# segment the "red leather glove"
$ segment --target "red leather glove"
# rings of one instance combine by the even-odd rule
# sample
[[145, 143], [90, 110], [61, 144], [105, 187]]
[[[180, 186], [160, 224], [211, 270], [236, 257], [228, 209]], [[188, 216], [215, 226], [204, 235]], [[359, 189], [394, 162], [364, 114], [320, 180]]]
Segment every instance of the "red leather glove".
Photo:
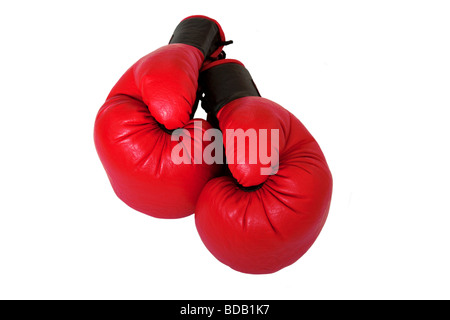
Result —
[[[193, 137], [212, 127], [206, 121], [195, 119], [202, 125], [194, 127], [193, 115], [197, 100], [198, 76], [203, 63], [207, 58], [215, 59], [221, 54], [225, 39], [222, 29], [216, 21], [204, 16], [192, 16], [182, 21], [177, 27], [168, 45], [162, 47], [139, 60], [124, 74], [112, 90], [98, 113], [95, 124], [94, 135], [96, 149], [114, 190], [118, 197], [131, 207], [146, 214], [160, 218], [179, 218], [192, 214], [199, 194], [206, 182], [218, 174], [220, 166], [194, 163], [194, 155], [202, 153], [206, 145]], [[191, 158], [191, 163], [175, 164], [171, 158], [172, 151], [180, 142], [186, 158]], [[181, 141], [171, 141], [171, 131], [178, 128], [186, 129], [191, 136]]]
[[[202, 240], [211, 253], [219, 260], [234, 269], [245, 273], [260, 274], [275, 272], [297, 261], [312, 245], [324, 225], [329, 209], [332, 191], [332, 177], [321, 149], [315, 140], [299, 120], [289, 112], [277, 104], [260, 96], [249, 73], [240, 62], [233, 60], [222, 60], [210, 64], [200, 74], [200, 84], [205, 94], [202, 105], [211, 119], [215, 118], [222, 132], [227, 162], [235, 162], [228, 165], [230, 175], [216, 178], [207, 183], [200, 196], [196, 209], [195, 218], [198, 231]], [[250, 144], [252, 139], [248, 138], [245, 145], [239, 144], [233, 135], [229, 135], [230, 131], [240, 129], [248, 133], [252, 130], [257, 133], [257, 143]], [[270, 155], [272, 158], [270, 163], [263, 155]], [[268, 138], [264, 140], [264, 129]], [[255, 161], [255, 151], [258, 156]]]

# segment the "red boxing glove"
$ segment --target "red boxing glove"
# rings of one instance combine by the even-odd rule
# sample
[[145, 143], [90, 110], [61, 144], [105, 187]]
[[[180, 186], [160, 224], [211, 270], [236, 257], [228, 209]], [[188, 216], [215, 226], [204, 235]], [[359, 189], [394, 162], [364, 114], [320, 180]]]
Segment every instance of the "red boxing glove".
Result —
[[256, 274], [273, 273], [297, 261], [310, 247], [318, 236], [325, 222], [329, 210], [332, 191], [332, 177], [321, 149], [315, 140], [299, 120], [289, 112], [277, 104], [260, 96], [249, 73], [240, 62], [233, 60], [223, 60], [209, 64], [200, 74], [200, 85], [205, 94], [202, 104], [210, 119], [215, 119], [222, 131], [226, 157], [231, 175], [213, 179], [205, 186], [198, 200], [195, 216], [197, 229], [203, 242], [212, 254], [223, 263], [240, 272]]
[[[113, 88], [99, 112], [95, 121], [94, 137], [96, 149], [114, 190], [118, 197], [131, 207], [146, 214], [160, 218], [178, 218], [193, 214], [197, 199], [204, 185], [219, 172], [219, 165], [195, 164], [194, 155], [202, 153], [205, 146], [200, 139], [194, 139], [211, 127], [205, 120], [196, 119], [202, 126], [194, 126], [193, 116], [197, 103], [198, 75], [203, 63], [207, 58], [216, 59], [221, 53], [223, 47], [226, 43], [223, 31], [216, 21], [204, 16], [192, 16], [182, 21], [175, 30], [169, 44], [142, 58], [127, 71]], [[177, 164], [172, 161], [171, 154], [177, 144], [192, 161]], [[182, 128], [189, 132], [188, 138], [183, 137], [178, 141], [172, 141], [171, 136], [172, 130]]]

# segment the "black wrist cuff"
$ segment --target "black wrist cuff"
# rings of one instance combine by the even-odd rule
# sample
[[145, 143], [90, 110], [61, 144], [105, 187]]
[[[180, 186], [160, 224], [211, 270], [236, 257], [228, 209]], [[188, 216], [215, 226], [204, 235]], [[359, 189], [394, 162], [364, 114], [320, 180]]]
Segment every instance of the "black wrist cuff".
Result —
[[220, 110], [228, 103], [239, 98], [250, 96], [260, 96], [257, 88], [253, 81], [251, 76], [247, 69], [241, 64], [231, 62], [217, 65], [205, 70], [200, 73], [199, 82], [200, 88], [204, 94], [202, 101], [202, 108], [209, 114], [215, 117]]
[[205, 57], [208, 57], [224, 44], [219, 27], [217, 25], [214, 21], [204, 18], [194, 17], [182, 21], [176, 28], [169, 43], [170, 44], [177, 43], [181, 43], [193, 46], [201, 50]]

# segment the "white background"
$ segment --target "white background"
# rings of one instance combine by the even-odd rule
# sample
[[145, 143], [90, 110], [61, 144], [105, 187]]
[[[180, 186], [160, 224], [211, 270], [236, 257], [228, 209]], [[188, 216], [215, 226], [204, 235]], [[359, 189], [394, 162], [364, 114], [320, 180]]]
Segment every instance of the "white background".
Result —
[[[0, 299], [52, 299], [450, 299], [450, 183], [450, 3], [443, 1], [209, 1], [2, 1], [0, 5], [0, 142]], [[334, 177], [334, 192], [329, 218], [319, 238], [307, 254], [292, 266], [272, 275], [255, 276], [238, 273], [221, 264], [205, 248], [196, 232], [193, 216], [179, 220], [158, 220], [133, 211], [114, 195], [94, 148], [93, 127], [95, 116], [109, 91], [125, 70], [139, 58], [167, 43], [178, 21], [192, 14], [203, 14], [219, 20], [227, 36], [236, 43], [227, 48], [228, 57], [239, 59], [248, 67], [263, 96], [279, 103], [292, 112], [305, 124], [321, 145]]]

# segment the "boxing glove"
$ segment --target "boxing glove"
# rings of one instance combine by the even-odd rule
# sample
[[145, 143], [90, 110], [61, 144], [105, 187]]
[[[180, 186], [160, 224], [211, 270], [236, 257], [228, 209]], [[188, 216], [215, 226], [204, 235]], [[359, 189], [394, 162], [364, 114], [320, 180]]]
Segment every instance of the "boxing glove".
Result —
[[[94, 132], [95, 146], [114, 191], [121, 200], [134, 209], [154, 217], [163, 218], [180, 218], [193, 214], [197, 199], [204, 184], [219, 173], [219, 165], [215, 164], [198, 163], [194, 158], [194, 154], [201, 154], [206, 146], [199, 137], [211, 127], [205, 120], [193, 119], [197, 99], [198, 75], [204, 61], [217, 58], [221, 55], [223, 46], [227, 44], [222, 29], [216, 21], [204, 16], [192, 16], [182, 21], [176, 28], [168, 45], [164, 46], [142, 58], [129, 68], [112, 89], [96, 118]], [[180, 150], [181, 163], [172, 159], [173, 150]], [[185, 134], [179, 134], [174, 140], [174, 130], [181, 128]]]
[[230, 267], [243, 273], [260, 274], [273, 273], [297, 261], [310, 247], [318, 236], [326, 220], [330, 205], [332, 190], [332, 177], [323, 153], [314, 138], [297, 118], [278, 104], [261, 97], [248, 71], [239, 61], [226, 59], [209, 64], [200, 74], [200, 86], [204, 94], [202, 105], [211, 120], [215, 120], [223, 134], [223, 141], [229, 175], [215, 178], [209, 181], [201, 193], [195, 210], [195, 221], [198, 232], [207, 249], [219, 260]]

